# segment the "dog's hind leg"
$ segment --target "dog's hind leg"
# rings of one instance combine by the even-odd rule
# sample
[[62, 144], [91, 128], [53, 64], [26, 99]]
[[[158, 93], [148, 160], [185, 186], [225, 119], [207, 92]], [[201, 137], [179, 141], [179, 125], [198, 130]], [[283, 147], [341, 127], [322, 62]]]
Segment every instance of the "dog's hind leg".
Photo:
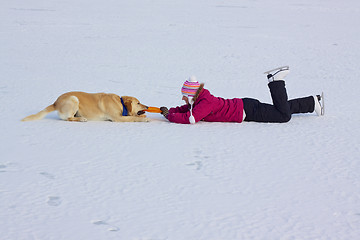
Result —
[[82, 117], [77, 117], [76, 114], [78, 112], [79, 108], [79, 99], [75, 96], [70, 96], [67, 98], [62, 100], [61, 102], [57, 103], [56, 102], [59, 117], [64, 120], [69, 121], [86, 122], [87, 120], [86, 118]]

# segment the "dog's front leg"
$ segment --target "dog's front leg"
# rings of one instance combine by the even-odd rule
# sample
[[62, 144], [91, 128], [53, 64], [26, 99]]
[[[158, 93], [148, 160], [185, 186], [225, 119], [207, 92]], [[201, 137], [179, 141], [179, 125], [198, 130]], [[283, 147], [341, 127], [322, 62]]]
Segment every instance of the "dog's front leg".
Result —
[[70, 117], [65, 120], [69, 121], [82, 122], [87, 122], [87, 119], [83, 117]]

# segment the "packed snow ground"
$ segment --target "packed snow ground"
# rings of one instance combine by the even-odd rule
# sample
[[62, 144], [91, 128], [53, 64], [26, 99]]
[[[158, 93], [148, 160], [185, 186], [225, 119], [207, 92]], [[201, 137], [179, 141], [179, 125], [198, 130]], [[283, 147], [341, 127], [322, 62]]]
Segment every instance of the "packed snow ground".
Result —
[[[5, 0], [0, 2], [0, 132], [0, 238], [5, 240], [114, 239], [144, 240], [319, 239], [360, 239], [360, 146], [359, 79], [360, 35], [357, 30], [360, 19], [360, 2], [356, 0], [335, 1], [309, 0], [247, 0], [243, 1], [205, 0], [133, 0], [129, 1], [75, 0], [49, 1]], [[61, 94], [68, 91], [106, 92], [135, 96], [149, 106], [175, 106], [181, 104], [180, 86], [187, 76], [195, 75], [212, 94], [226, 98], [241, 97], [255, 97], [265, 102], [271, 102], [264, 71], [285, 64], [291, 65], [291, 72], [286, 79], [289, 98], [326, 92], [326, 116], [318, 117], [313, 114], [297, 115], [287, 124], [233, 123], [199, 123], [195, 125], [180, 125], [168, 123], [160, 114], [147, 114], [153, 120], [148, 123], [123, 123], [101, 122], [74, 123], [61, 121], [54, 112], [41, 121], [19, 122], [23, 117], [38, 112], [51, 103]]]

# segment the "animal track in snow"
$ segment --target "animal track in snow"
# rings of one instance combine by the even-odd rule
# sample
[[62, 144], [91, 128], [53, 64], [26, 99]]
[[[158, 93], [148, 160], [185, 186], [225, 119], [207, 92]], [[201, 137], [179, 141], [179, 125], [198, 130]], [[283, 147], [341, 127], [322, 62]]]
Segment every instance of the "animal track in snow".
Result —
[[194, 161], [196, 162], [185, 164], [188, 166], [193, 166], [197, 167], [194, 169], [199, 170], [201, 169], [203, 165], [201, 161]]
[[194, 157], [202, 160], [210, 158], [210, 156], [204, 155], [202, 152], [202, 150], [198, 149], [194, 151]]
[[202, 169], [203, 165], [202, 161], [211, 158], [208, 156], [201, 153], [203, 152], [199, 149], [195, 149], [194, 152], [193, 158], [198, 159], [191, 163], [185, 164], [188, 166], [193, 166], [197, 167], [195, 169], [199, 171], [200, 170]]
[[7, 168], [7, 166], [3, 164], [0, 164], [0, 174], [2, 172], [6, 172], [5, 168]]
[[3, 93], [8, 93], [8, 91], [6, 91], [7, 87], [8, 86], [0, 86], [0, 92]]
[[55, 176], [49, 173], [45, 172], [43, 172], [39, 173], [39, 174], [49, 179], [55, 179]]
[[119, 231], [119, 227], [113, 225], [106, 222], [107, 221], [99, 220], [95, 220], [97, 221], [93, 221], [91, 222], [95, 225], [103, 225], [108, 227], [108, 229], [106, 230], [111, 231]]
[[16, 164], [9, 162], [11, 163], [0, 163], [0, 173], [5, 172], [13, 171], [15, 169], [12, 169], [12, 166], [15, 166]]
[[62, 201], [60, 197], [54, 196], [49, 196], [47, 202], [48, 205], [51, 206], [58, 206], [60, 205]]

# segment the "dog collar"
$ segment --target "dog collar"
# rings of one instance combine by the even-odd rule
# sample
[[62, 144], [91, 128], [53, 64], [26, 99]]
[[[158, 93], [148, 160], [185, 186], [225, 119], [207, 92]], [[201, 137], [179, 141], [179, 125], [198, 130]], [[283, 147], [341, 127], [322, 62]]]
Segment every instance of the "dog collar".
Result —
[[126, 107], [122, 98], [121, 97], [121, 102], [123, 106], [123, 109], [122, 116], [127, 116], [128, 115], [128, 111]]

